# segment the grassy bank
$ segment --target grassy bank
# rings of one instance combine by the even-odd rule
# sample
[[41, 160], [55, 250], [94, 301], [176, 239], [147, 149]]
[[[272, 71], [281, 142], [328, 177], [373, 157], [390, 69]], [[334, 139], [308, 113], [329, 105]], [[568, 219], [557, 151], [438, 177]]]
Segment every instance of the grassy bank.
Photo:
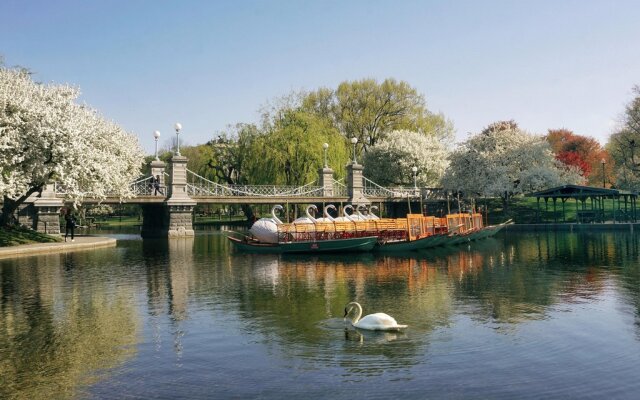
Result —
[[36, 232], [32, 230], [20, 227], [16, 227], [12, 228], [0, 228], [0, 247], [5, 247], [25, 244], [38, 243], [58, 242], [63, 240], [61, 238]]

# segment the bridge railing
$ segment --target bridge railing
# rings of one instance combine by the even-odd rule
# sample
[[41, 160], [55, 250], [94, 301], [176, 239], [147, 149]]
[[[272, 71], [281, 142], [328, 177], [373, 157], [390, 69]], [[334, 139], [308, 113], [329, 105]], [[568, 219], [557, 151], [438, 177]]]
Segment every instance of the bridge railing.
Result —
[[268, 197], [318, 197], [323, 195], [323, 188], [319, 186], [314, 185], [315, 181], [301, 187], [293, 186], [261, 185], [223, 185], [212, 181], [199, 175], [193, 171], [187, 170], [187, 191], [190, 196], [213, 196], [228, 197], [245, 196]]
[[348, 195], [348, 191], [347, 187], [343, 181], [343, 179], [337, 180], [334, 179], [333, 184], [333, 195], [336, 197], [347, 197]]
[[[133, 196], [148, 196], [153, 195], [155, 189], [153, 183], [154, 176], [150, 176], [146, 177], [142, 177], [138, 179], [130, 184], [130, 188], [133, 193]], [[54, 191], [56, 195], [65, 196], [69, 193], [67, 188], [63, 185], [57, 182], [54, 182]], [[119, 196], [119, 193], [115, 191], [105, 193], [106, 197], [115, 197]], [[86, 192], [83, 197], [91, 197], [92, 192]]]
[[363, 192], [365, 196], [375, 197], [398, 198], [416, 197], [420, 197], [421, 193], [419, 188], [394, 187], [386, 188], [376, 183], [363, 176], [364, 184]]
[[136, 196], [150, 196], [154, 194], [154, 176], [149, 176], [147, 177], [141, 178], [135, 181], [131, 184], [131, 188], [135, 195]]

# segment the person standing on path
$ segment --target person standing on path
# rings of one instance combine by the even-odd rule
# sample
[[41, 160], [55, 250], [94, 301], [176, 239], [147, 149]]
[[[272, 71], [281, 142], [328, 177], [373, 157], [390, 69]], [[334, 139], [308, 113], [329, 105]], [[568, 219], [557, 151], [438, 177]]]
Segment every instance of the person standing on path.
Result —
[[67, 211], [65, 218], [66, 223], [65, 230], [65, 243], [67, 240], [68, 235], [69, 237], [69, 233], [71, 233], [71, 241], [74, 242], [74, 230], [76, 226], [76, 220], [74, 216], [71, 212], [72, 211]]

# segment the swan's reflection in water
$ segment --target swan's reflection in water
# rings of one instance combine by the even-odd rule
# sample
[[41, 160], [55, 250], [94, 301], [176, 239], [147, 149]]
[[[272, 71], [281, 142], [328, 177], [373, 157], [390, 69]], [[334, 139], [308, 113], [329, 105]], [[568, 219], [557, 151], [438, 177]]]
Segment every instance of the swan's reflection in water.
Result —
[[399, 337], [406, 336], [406, 334], [402, 332], [395, 332], [373, 331], [362, 330], [357, 328], [351, 329], [345, 328], [344, 332], [346, 341], [351, 341], [359, 343], [360, 345], [373, 343], [376, 344], [382, 344], [393, 341], [397, 340]]

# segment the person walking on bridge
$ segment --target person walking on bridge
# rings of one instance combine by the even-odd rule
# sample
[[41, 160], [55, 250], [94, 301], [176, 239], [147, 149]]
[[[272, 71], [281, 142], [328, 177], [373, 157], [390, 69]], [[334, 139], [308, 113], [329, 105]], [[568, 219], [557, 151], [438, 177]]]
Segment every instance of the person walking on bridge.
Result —
[[165, 195], [164, 194], [161, 188], [160, 180], [160, 176], [158, 175], [157, 175], [153, 178], [154, 196], [158, 194], [159, 192], [161, 195]]

